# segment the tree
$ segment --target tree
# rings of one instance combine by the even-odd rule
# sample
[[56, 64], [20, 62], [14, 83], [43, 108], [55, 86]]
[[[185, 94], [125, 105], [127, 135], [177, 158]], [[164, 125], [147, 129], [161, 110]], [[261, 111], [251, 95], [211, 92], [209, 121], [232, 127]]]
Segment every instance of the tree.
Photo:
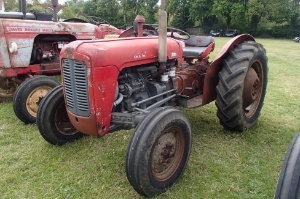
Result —
[[71, 9], [70, 7], [65, 7], [62, 11], [61, 15], [60, 13], [59, 16], [59, 17], [63, 19], [76, 18], [77, 16]]
[[213, 1], [209, 0], [195, 0], [190, 3], [190, 9], [189, 7], [190, 13], [190, 19], [202, 26], [206, 25], [205, 24], [205, 20], [206, 22], [210, 16], [214, 16], [212, 14], [212, 9]]
[[172, 26], [177, 27], [175, 28], [185, 29], [189, 27], [193, 27], [194, 26], [194, 22], [190, 14], [190, 12], [191, 2], [188, 0], [169, 0], [167, 6], [167, 12], [168, 12], [170, 17], [169, 17], [171, 22], [170, 22]]
[[144, 12], [143, 12], [145, 17], [146, 23], [153, 24], [157, 22], [156, 13], [157, 13], [159, 9], [157, 4], [158, 2], [158, 0], [148, 0], [146, 1], [145, 2], [144, 8]]

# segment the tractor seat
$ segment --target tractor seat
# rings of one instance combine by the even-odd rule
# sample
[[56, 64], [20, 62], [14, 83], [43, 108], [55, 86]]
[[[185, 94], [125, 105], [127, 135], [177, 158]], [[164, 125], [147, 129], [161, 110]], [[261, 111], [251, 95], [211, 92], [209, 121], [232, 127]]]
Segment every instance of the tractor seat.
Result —
[[185, 45], [183, 48], [183, 57], [194, 58], [202, 58], [203, 55], [206, 56], [213, 50], [214, 46], [214, 38], [210, 36], [191, 36], [186, 42], [185, 40]]
[[188, 46], [190, 47], [184, 47], [183, 50], [183, 57], [196, 58], [200, 57], [205, 51], [206, 51], [207, 47], [192, 47]]

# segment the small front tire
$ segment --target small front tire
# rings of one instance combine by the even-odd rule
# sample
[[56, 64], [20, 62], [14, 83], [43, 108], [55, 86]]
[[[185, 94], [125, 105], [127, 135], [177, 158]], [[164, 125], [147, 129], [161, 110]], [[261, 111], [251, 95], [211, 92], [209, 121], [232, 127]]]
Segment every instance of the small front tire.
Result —
[[183, 172], [187, 163], [191, 147], [191, 128], [188, 118], [180, 111], [174, 108], [167, 107], [169, 108], [162, 107], [155, 110], [145, 117], [145, 119], [139, 123], [131, 137], [127, 150], [126, 159], [126, 171], [128, 180], [137, 192], [145, 196], [150, 197], [157, 195], [166, 191], [166, 189], [173, 185]]
[[37, 125], [40, 133], [43, 138], [50, 143], [54, 145], [62, 145], [66, 143], [82, 137], [84, 135], [76, 129], [74, 127], [71, 123], [68, 117], [65, 105], [62, 86], [60, 85], [55, 88], [48, 93], [41, 102], [38, 110], [37, 117]]

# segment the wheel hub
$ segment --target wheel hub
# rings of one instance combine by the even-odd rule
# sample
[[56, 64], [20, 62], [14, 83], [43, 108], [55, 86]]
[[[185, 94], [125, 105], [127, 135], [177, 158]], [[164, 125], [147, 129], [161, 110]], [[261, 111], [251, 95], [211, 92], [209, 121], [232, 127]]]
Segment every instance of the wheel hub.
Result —
[[26, 102], [26, 108], [28, 112], [31, 116], [35, 117], [37, 116], [37, 112], [38, 110], [39, 104], [42, 99], [52, 88], [48, 86], [42, 86], [35, 89], [29, 94], [27, 99]]
[[54, 115], [54, 121], [56, 128], [61, 134], [71, 136], [69, 135], [74, 135], [78, 133], [79, 131], [76, 129], [74, 127], [71, 123], [67, 114], [67, 113], [64, 101], [60, 104], [59, 104], [57, 109]]
[[257, 61], [253, 63], [253, 64], [249, 69], [244, 83], [243, 98], [243, 108], [247, 117], [252, 117], [256, 110], [258, 106], [259, 102], [261, 98], [262, 90], [263, 87], [262, 82], [263, 82], [262, 65], [259, 61]]
[[183, 156], [184, 148], [184, 139], [183, 134], [180, 128], [176, 127], [171, 127], [160, 136], [154, 148], [152, 156], [152, 161], [151, 163], [153, 176], [159, 181], [164, 181], [171, 177], [175, 172], [179, 166], [181, 160]]

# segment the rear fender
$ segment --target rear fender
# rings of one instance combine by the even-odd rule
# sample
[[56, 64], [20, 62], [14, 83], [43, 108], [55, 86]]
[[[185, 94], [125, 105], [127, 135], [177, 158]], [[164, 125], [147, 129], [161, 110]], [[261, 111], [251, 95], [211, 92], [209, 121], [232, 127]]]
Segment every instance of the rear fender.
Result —
[[245, 41], [255, 41], [255, 40], [252, 35], [247, 34], [243, 34], [237, 36], [233, 38], [224, 45], [215, 58], [208, 67], [204, 82], [203, 95], [202, 105], [204, 105], [216, 99], [216, 87], [218, 83], [219, 80], [218, 75], [219, 72], [222, 68], [222, 60], [227, 56], [228, 52], [234, 48], [234, 46], [239, 44]]

